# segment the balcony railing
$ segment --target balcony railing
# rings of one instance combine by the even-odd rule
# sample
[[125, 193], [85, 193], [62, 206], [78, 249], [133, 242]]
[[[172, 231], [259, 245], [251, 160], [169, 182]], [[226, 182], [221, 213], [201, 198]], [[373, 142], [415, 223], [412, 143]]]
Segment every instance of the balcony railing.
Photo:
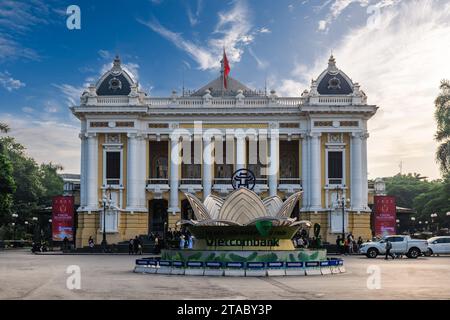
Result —
[[121, 183], [120, 184], [120, 179], [106, 179], [106, 185], [120, 185]]
[[202, 183], [202, 179], [200, 178], [182, 178], [181, 181], [181, 185], [201, 185]]
[[147, 184], [149, 185], [164, 184], [168, 184], [168, 179], [166, 178], [151, 178], [147, 179]]
[[261, 178], [257, 177], [256, 176], [255, 181], [256, 179], [255, 184], [260, 185], [267, 185], [268, 181], [267, 183], [267, 178]]
[[214, 178], [213, 183], [216, 184], [222, 184], [220, 185], [227, 184], [231, 184], [231, 177], [227, 178]]
[[299, 178], [280, 178], [279, 181], [280, 186], [282, 184], [290, 184], [301, 185], [301, 179]]

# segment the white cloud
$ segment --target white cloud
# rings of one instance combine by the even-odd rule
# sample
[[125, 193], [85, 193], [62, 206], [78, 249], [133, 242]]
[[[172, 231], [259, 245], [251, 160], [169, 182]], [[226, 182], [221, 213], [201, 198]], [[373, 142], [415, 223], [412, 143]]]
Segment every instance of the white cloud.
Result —
[[52, 84], [52, 85], [60, 90], [66, 98], [67, 104], [69, 106], [77, 105], [82, 94], [86, 87], [87, 86], [82, 86], [78, 87], [68, 84], [60, 84], [62, 85], [56, 84]]
[[[329, 26], [352, 4], [358, 4], [362, 7], [375, 6], [373, 7], [381, 8], [386, 6], [390, 6], [396, 4], [400, 2], [400, 0], [334, 0], [325, 2], [322, 6], [319, 6], [317, 11], [321, 10], [325, 7], [329, 6], [329, 10], [324, 19], [320, 20], [318, 24], [318, 31], [328, 31]], [[367, 17], [370, 18], [370, 16]]]
[[[423, 0], [411, 0], [403, 2], [396, 6], [386, 6], [380, 11], [379, 23], [376, 27], [364, 26], [351, 30], [333, 50], [339, 67], [357, 82], [361, 83], [362, 88], [368, 96], [368, 102], [379, 105], [380, 109], [369, 122], [371, 136], [368, 141], [369, 167], [369, 177], [392, 175], [398, 173], [398, 162], [403, 161], [404, 172], [416, 171], [433, 178], [440, 176], [434, 158], [437, 145], [433, 139], [436, 126], [433, 118], [434, 100], [438, 93], [439, 82], [442, 78], [449, 77], [450, 63], [450, 2]], [[304, 90], [305, 80], [286, 79], [278, 82], [282, 84], [279, 90], [291, 95], [298, 95], [299, 89]], [[326, 67], [328, 53], [316, 59], [315, 64], [305, 72], [305, 79], [317, 77]]]
[[[218, 21], [211, 35], [205, 44], [200, 44], [190, 40], [185, 39], [182, 34], [174, 32], [164, 27], [155, 19], [148, 21], [137, 20], [141, 23], [145, 25], [171, 42], [180, 49], [185, 51], [193, 60], [197, 62], [201, 70], [216, 69], [220, 67], [220, 59], [224, 46], [230, 62], [239, 62], [243, 53], [245, 47], [253, 42], [256, 34], [261, 30], [252, 30], [248, 9], [245, 2], [241, 1], [236, 1], [230, 10], [224, 11], [218, 13]], [[267, 27], [264, 31], [268, 31]]]
[[106, 59], [111, 59], [112, 57], [111, 53], [107, 50], [104, 50], [102, 49], [98, 51], [98, 55], [99, 54], [101, 58]]
[[26, 1], [0, 0], [0, 62], [21, 58], [33, 60], [39, 60], [39, 55], [35, 50], [28, 48], [20, 42], [19, 38], [37, 26], [50, 24], [57, 20], [54, 17], [56, 12], [50, 9], [54, 3], [51, 1], [38, 0]]
[[9, 72], [5, 71], [6, 72], [0, 72], [0, 85], [3, 86], [6, 90], [10, 92], [14, 90], [20, 89], [20, 88], [25, 86], [25, 83], [17, 79], [15, 79], [11, 76]]
[[257, 31], [260, 33], [271, 33], [271, 30], [266, 27], [262, 27]]
[[26, 113], [30, 113], [30, 114], [34, 112], [35, 110], [33, 108], [29, 107], [24, 107], [23, 106], [22, 111]]
[[204, 70], [212, 68], [216, 68], [220, 66], [220, 64], [216, 57], [213, 57], [211, 53], [207, 50], [189, 40], [185, 40], [179, 33], [172, 32], [164, 27], [157, 21], [153, 21], [145, 22], [141, 20], [137, 20], [141, 23], [145, 25], [171, 42], [180, 49], [186, 51], [192, 59], [196, 61], [199, 65], [200, 69]]
[[268, 67], [269, 63], [266, 61], [260, 58], [256, 55], [251, 47], [248, 48], [249, 53], [255, 60], [259, 69], [266, 69]]
[[0, 118], [10, 126], [11, 131], [8, 133], [27, 148], [27, 153], [39, 163], [46, 162], [51, 162], [61, 164], [64, 168], [64, 172], [80, 173], [80, 140], [78, 139], [79, 127], [65, 124], [59, 121], [45, 121], [41, 119], [37, 119], [30, 117], [18, 117], [7, 114], [0, 114]]

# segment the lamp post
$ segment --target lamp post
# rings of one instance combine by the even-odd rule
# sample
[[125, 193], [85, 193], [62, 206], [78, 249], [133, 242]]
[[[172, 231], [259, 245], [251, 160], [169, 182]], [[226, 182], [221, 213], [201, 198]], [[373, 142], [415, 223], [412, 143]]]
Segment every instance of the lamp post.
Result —
[[[449, 218], [450, 218], [450, 212], [446, 212], [446, 217]], [[447, 225], [448, 227], [448, 224]]]
[[13, 212], [12, 217], [15, 220], [12, 222], [13, 230], [13, 240], [15, 240], [16, 236], [16, 219], [18, 218], [18, 214], [14, 213]]
[[345, 187], [345, 185], [341, 186], [337, 186], [336, 188], [337, 194], [337, 204], [342, 210], [342, 238], [344, 242], [345, 236], [345, 205], [350, 202], [350, 199], [345, 200], [343, 192]]
[[32, 217], [33, 225], [34, 225], [33, 229], [34, 237], [33, 235], [35, 242], [36, 242], [40, 240], [39, 237], [40, 231], [39, 233], [38, 226], [38, 217]]
[[[433, 225], [436, 220], [433, 218], [437, 218], [438, 216], [438, 214], [436, 213], [432, 213], [430, 216], [432, 220], [432, 223]], [[438, 233], [439, 229], [438, 223], [437, 221], [437, 226], [436, 230]]]
[[106, 209], [111, 207], [112, 201], [111, 196], [110, 187], [108, 186], [107, 190], [109, 194], [109, 198], [106, 197], [106, 193], [105, 196], [103, 198], [103, 236], [101, 244], [102, 244], [103, 252], [106, 252], [107, 250], [106, 230]]

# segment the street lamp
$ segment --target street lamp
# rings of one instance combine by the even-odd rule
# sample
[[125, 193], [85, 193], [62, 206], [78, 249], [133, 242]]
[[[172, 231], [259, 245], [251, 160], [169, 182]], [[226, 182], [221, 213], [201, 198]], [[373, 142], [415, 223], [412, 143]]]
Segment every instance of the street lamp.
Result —
[[14, 220], [14, 222], [12, 222], [13, 230], [13, 240], [15, 240], [16, 236], [16, 219], [18, 218], [18, 214], [14, 213], [11, 215]]
[[102, 242], [103, 252], [106, 252], [107, 247], [106, 232], [106, 210], [111, 208], [112, 202], [110, 188], [109, 186], [106, 190], [109, 192], [109, 200], [106, 196], [106, 193], [102, 200], [103, 204], [103, 237]]
[[345, 185], [341, 186], [337, 186], [336, 188], [337, 194], [337, 204], [342, 210], [342, 238], [344, 242], [345, 236], [345, 207], [346, 203], [350, 203], [350, 199], [345, 200], [343, 192], [345, 187]]

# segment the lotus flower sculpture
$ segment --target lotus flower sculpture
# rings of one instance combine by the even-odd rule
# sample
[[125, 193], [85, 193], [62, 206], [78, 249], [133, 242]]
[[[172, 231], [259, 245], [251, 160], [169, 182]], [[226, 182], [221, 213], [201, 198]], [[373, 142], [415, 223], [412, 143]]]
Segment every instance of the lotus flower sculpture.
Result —
[[239, 188], [231, 193], [224, 199], [214, 195], [208, 195], [203, 203], [195, 196], [189, 193], [185, 194], [193, 210], [196, 220], [181, 220], [177, 223], [182, 225], [207, 226], [215, 226], [220, 225], [227, 226], [242, 226], [253, 225], [260, 221], [272, 221], [273, 226], [292, 226], [304, 224], [310, 226], [310, 221], [296, 221], [296, 218], [290, 218], [291, 213], [301, 196], [302, 192], [298, 192], [290, 196], [284, 203], [279, 196], [272, 196], [261, 200], [259, 196], [254, 192], [246, 188]]

